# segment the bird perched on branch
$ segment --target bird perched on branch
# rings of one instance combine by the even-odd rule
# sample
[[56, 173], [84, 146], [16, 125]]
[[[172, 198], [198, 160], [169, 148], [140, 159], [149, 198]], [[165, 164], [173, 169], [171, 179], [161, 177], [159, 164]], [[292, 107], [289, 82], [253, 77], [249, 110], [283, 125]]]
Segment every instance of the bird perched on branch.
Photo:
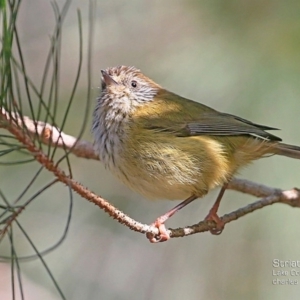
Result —
[[173, 200], [185, 200], [160, 217], [152, 224], [159, 229], [159, 236], [148, 236], [151, 242], [165, 241], [170, 238], [164, 224], [166, 220], [179, 210], [196, 199], [202, 197], [215, 187], [222, 186], [216, 201], [206, 218], [215, 222], [215, 228], [210, 231], [215, 234], [219, 234], [224, 226], [217, 213], [220, 202], [228, 183], [238, 169], [261, 157], [268, 155], [276, 154], [300, 159], [300, 147], [283, 144], [280, 138], [265, 131], [276, 129], [271, 127], [256, 124], [242, 118], [230, 114], [219, 112], [207, 106], [182, 97], [165, 89], [144, 75], [137, 69], [133, 67], [119, 66], [102, 70], [102, 92], [98, 98], [93, 117], [92, 129], [94, 137], [94, 147], [104, 165], [128, 186], [148, 198], [159, 198]]

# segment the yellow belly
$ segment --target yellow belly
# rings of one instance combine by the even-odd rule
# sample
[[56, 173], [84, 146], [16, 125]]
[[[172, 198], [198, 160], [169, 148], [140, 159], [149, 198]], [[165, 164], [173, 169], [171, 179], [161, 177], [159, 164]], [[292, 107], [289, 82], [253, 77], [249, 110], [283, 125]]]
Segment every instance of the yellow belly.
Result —
[[226, 182], [232, 176], [232, 170], [229, 166], [228, 161], [228, 156], [223, 148], [222, 143], [204, 136], [192, 137], [185, 138], [164, 136], [163, 140], [157, 138], [153, 139], [148, 137], [135, 139], [135, 143], [127, 142], [123, 145], [120, 155], [116, 160], [115, 168], [112, 170], [123, 182], [134, 190], [148, 198], [153, 199], [159, 198], [173, 200], [182, 200], [187, 198], [193, 194], [199, 197], [203, 196], [211, 189]]

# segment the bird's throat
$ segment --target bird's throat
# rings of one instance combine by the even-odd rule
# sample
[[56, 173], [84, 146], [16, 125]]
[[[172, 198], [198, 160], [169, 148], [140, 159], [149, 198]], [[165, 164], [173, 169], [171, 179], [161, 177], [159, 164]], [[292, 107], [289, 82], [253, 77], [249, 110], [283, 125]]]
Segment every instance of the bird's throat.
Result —
[[126, 106], [120, 107], [119, 105], [115, 105], [108, 99], [99, 98], [97, 103], [96, 108], [94, 115], [93, 126], [92, 130], [94, 137], [94, 146], [95, 150], [99, 155], [100, 160], [104, 163], [105, 167], [111, 169], [115, 168], [119, 157], [122, 150], [122, 144], [125, 138], [126, 133], [125, 131], [125, 127], [128, 122], [130, 115], [130, 110]]

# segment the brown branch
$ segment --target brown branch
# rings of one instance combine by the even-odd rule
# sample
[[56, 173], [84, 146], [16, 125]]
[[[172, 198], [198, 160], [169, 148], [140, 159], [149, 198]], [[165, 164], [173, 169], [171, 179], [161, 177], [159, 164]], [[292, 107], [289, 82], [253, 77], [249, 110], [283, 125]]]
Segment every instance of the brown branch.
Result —
[[[267, 187], [263, 187], [267, 189], [274, 192], [274, 193], [262, 199], [257, 201], [237, 210], [225, 215], [220, 218], [226, 224], [236, 220], [250, 213], [267, 206], [271, 205], [275, 203], [282, 203], [287, 204], [293, 207], [300, 207], [300, 190], [296, 189], [281, 191]], [[214, 222], [210, 221], [202, 221], [194, 225], [176, 229], [170, 230], [171, 237], [181, 237], [207, 231], [215, 227]], [[243, 189], [243, 185], [243, 180], [236, 180], [237, 182], [231, 184], [232, 189], [236, 190]], [[259, 191], [260, 185], [258, 184], [247, 181], [246, 184], [249, 189], [251, 186], [254, 191], [257, 187]], [[238, 184], [242, 184], [241, 186]]]
[[61, 131], [61, 129], [48, 123], [45, 123], [41, 121], [32, 121], [29, 117], [25, 116], [21, 116], [16, 113], [11, 112], [7, 112], [4, 108], [1, 108], [1, 114], [4, 118], [0, 123], [0, 127], [6, 128], [12, 124], [17, 127], [22, 128], [26, 127], [27, 131], [32, 137], [39, 136], [42, 142], [47, 145], [51, 144], [53, 146], [67, 150], [71, 151], [75, 156], [84, 158], [99, 160], [99, 157], [94, 151], [92, 143], [83, 140], [79, 140], [76, 138]]
[[[62, 132], [57, 128], [39, 121], [33, 121], [26, 117], [22, 118], [15, 114], [6, 112], [2, 107], [0, 118], [0, 127], [5, 128], [19, 140], [35, 157], [37, 161], [41, 164], [58, 179], [84, 198], [98, 206], [112, 217], [132, 230], [143, 233], [150, 233], [156, 235], [158, 234], [158, 229], [154, 227], [136, 221], [117, 209], [106, 200], [92, 192], [88, 189], [68, 176], [49, 159], [49, 157], [36, 147], [33, 142], [30, 135], [39, 135], [44, 143], [70, 150], [74, 154], [80, 157], [94, 159], [98, 159], [97, 155], [95, 154], [91, 143], [79, 140]], [[221, 217], [222, 221], [226, 224], [254, 211], [275, 203], [284, 203], [294, 207], [300, 207], [300, 191], [295, 189], [284, 191], [248, 181], [239, 179], [233, 179], [227, 188], [258, 197], [263, 197], [262, 199]], [[194, 225], [176, 229], [169, 229], [169, 233], [172, 238], [185, 236], [201, 232], [207, 231], [214, 227], [215, 223], [211, 221], [202, 221]], [[22, 128], [23, 124], [27, 127], [28, 135]], [[1, 233], [2, 238], [7, 229], [5, 228]]]

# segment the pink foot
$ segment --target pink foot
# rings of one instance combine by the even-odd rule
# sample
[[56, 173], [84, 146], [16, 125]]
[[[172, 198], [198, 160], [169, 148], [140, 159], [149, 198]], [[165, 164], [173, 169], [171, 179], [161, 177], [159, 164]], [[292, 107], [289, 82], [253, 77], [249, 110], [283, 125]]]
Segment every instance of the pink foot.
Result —
[[170, 239], [170, 236], [164, 224], [158, 219], [151, 225], [159, 229], [159, 235], [156, 235], [156, 236], [150, 233], [146, 233], [148, 234], [146, 235], [150, 242], [153, 243], [164, 242]]
[[215, 227], [210, 229], [211, 234], [216, 235], [217, 235], [221, 234], [225, 226], [225, 224], [224, 223], [216, 213], [211, 212], [206, 216], [205, 221], [213, 221], [217, 224], [216, 225]]

